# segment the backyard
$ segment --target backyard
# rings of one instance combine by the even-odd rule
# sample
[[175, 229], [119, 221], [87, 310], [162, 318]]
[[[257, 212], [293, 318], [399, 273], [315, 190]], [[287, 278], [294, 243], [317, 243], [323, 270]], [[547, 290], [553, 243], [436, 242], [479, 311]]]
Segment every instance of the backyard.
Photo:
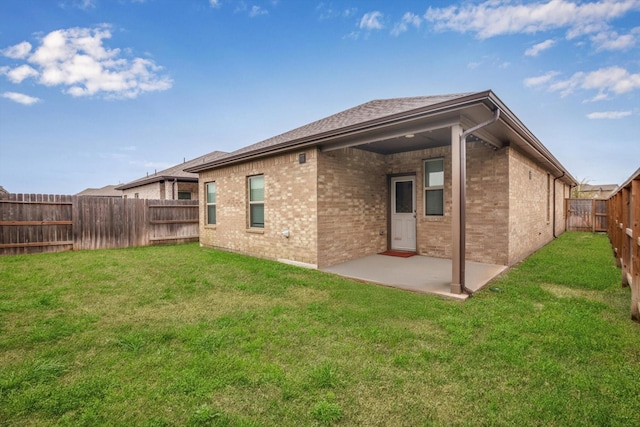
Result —
[[571, 232], [564, 234], [464, 303], [348, 280], [325, 273], [200, 247], [196, 244], [0, 257], [0, 425], [189, 425], [240, 426], [359, 425], [417, 426], [422, 425], [640, 425], [640, 325], [629, 319], [630, 290], [622, 287], [606, 235]]

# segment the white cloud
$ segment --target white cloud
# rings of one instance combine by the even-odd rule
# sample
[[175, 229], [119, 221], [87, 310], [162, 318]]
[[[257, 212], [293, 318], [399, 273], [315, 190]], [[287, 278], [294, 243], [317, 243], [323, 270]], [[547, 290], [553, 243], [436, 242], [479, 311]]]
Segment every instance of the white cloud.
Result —
[[37, 78], [37, 83], [48, 86], [62, 86], [65, 92], [74, 96], [91, 96], [96, 95], [108, 98], [134, 98], [144, 92], [167, 90], [173, 85], [171, 79], [159, 74], [162, 68], [149, 59], [122, 57], [120, 49], [110, 49], [104, 46], [103, 41], [112, 37], [108, 25], [94, 28], [73, 28], [54, 31], [43, 37], [40, 44], [31, 55], [26, 58], [30, 65], [25, 64], [4, 72], [11, 81], [18, 83], [29, 77]]
[[378, 11], [370, 12], [364, 14], [360, 21], [359, 26], [360, 29], [373, 30], [379, 30], [384, 28], [383, 24], [379, 21], [384, 17], [382, 13]]
[[343, 35], [343, 39], [354, 40], [358, 40], [360, 37], [360, 32], [358, 31], [353, 31], [348, 34], [344, 36]]
[[209, 0], [210, 6], [215, 8], [219, 8], [221, 5], [221, 4], [220, 0]]
[[251, 9], [250, 8], [249, 15], [250, 17], [254, 17], [268, 14], [268, 11], [264, 9], [259, 6], [254, 5]]
[[21, 83], [25, 79], [31, 77], [36, 77], [40, 74], [36, 70], [28, 65], [24, 64], [13, 69], [9, 69], [9, 67], [4, 67], [0, 71], [7, 76], [10, 81], [17, 84]]
[[34, 97], [29, 96], [21, 93], [13, 92], [4, 92], [2, 95], [3, 98], [6, 98], [18, 103], [25, 105], [31, 105], [37, 103], [41, 101], [41, 99]]
[[524, 85], [527, 87], [531, 87], [543, 85], [547, 83], [552, 80], [555, 76], [560, 73], [556, 71], [550, 71], [540, 76], [532, 77], [524, 79]]
[[318, 15], [320, 21], [339, 18], [349, 18], [355, 16], [357, 12], [357, 8], [334, 9], [332, 4], [322, 2], [318, 4], [315, 10]]
[[626, 117], [631, 115], [633, 113], [630, 111], [608, 111], [604, 112], [595, 112], [587, 114], [588, 119], [618, 119]]
[[59, 3], [60, 8], [73, 7], [78, 8], [83, 10], [87, 10], [91, 8], [95, 8], [97, 5], [97, 0], [65, 0]]
[[429, 8], [424, 15], [424, 19], [434, 23], [436, 30], [451, 30], [464, 33], [468, 31], [475, 33], [482, 39], [506, 34], [525, 33], [530, 34], [554, 29], [567, 28], [567, 37], [572, 37], [602, 31], [607, 28], [609, 21], [622, 16], [630, 11], [640, 9], [640, 0], [604, 0], [588, 3], [575, 2], [563, 0], [552, 0], [544, 2], [536, 2], [528, 4], [513, 3], [508, 0], [489, 0], [477, 5], [467, 3], [461, 6], [451, 6], [443, 8]]
[[596, 90], [597, 94], [589, 101], [597, 101], [609, 99], [612, 94], [619, 95], [640, 89], [640, 73], [633, 74], [621, 67], [613, 66], [614, 67], [603, 68], [589, 72], [576, 72], [568, 79], [557, 81], [551, 81], [559, 74], [556, 72], [549, 72], [542, 76], [529, 78], [524, 80], [524, 84], [528, 87], [548, 85], [547, 89], [551, 92], [558, 92], [564, 97], [575, 92], [579, 89], [587, 91]]
[[26, 58], [29, 54], [31, 50], [32, 46], [29, 42], [25, 41], [16, 45], [0, 50], [0, 53], [5, 56], [14, 59], [22, 59]]
[[539, 53], [552, 47], [555, 43], [555, 41], [551, 39], [549, 39], [544, 41], [533, 46], [525, 51], [525, 55], [528, 56], [534, 56], [534, 57], [539, 55]]
[[615, 66], [594, 71], [585, 75], [581, 86], [585, 89], [596, 89], [603, 93], [612, 92], [619, 95], [636, 89], [640, 89], [640, 74], [632, 74], [623, 68]]
[[634, 47], [640, 34], [640, 27], [635, 27], [630, 33], [621, 35], [614, 31], [604, 31], [592, 36], [591, 40], [598, 51], [605, 50], [613, 51], [618, 50], [625, 50]]
[[403, 15], [401, 22], [395, 24], [391, 32], [392, 35], [397, 36], [407, 31], [409, 26], [410, 25], [416, 27], [414, 28], [419, 28], [422, 22], [422, 18], [421, 17], [410, 12], [408, 12]]

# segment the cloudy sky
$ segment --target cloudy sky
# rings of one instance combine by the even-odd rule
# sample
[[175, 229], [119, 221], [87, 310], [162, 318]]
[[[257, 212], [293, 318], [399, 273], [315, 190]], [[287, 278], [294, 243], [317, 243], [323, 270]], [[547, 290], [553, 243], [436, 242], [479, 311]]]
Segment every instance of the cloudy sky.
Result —
[[466, 0], [457, 2], [409, 0], [405, 1], [365, 0], [7, 0], [0, 2], [0, 184], [12, 192], [72, 194], [89, 187], [124, 183], [215, 150], [231, 151], [373, 99], [493, 90], [576, 178], [595, 184], [623, 183], [640, 165], [640, 0], [552, 1]]

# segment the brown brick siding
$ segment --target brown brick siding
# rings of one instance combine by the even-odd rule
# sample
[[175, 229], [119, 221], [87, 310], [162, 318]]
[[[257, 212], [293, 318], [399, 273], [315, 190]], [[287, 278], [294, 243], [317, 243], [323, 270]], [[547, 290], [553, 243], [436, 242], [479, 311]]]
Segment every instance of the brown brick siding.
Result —
[[509, 236], [508, 227], [509, 207], [508, 190], [509, 186], [508, 147], [496, 151], [478, 142], [467, 143], [467, 180], [466, 197], [467, 201], [466, 210], [466, 259], [473, 261], [504, 265], [508, 264], [508, 254]]
[[[206, 227], [206, 204], [201, 202], [201, 242], [206, 245], [268, 258], [292, 260], [323, 267], [380, 252], [388, 248], [389, 182], [391, 176], [414, 175], [416, 179], [417, 235], [417, 251], [422, 255], [451, 258], [451, 147], [444, 147], [394, 154], [386, 156], [352, 148], [325, 152], [306, 150], [306, 164], [298, 164], [298, 153], [284, 154], [206, 172], [200, 174], [200, 199], [205, 200], [205, 184], [214, 180], [217, 184], [217, 225]], [[496, 151], [477, 141], [467, 144], [467, 236], [466, 256], [468, 260], [505, 265], [511, 265], [553, 239], [552, 190], [550, 196], [546, 171], [518, 150], [508, 147]], [[443, 158], [445, 177], [445, 216], [424, 216], [424, 159]], [[265, 174], [265, 230], [247, 230], [247, 176]], [[556, 233], [564, 231], [563, 202], [568, 186], [556, 181]], [[288, 239], [281, 235], [286, 228], [291, 232]]]
[[[553, 239], [553, 175], [515, 148], [509, 148], [509, 202], [510, 206], [509, 217], [509, 265], [515, 264]], [[560, 214], [556, 219], [557, 230], [561, 229], [564, 215]], [[556, 192], [556, 213], [561, 212], [562, 202], [558, 203], [559, 198]], [[556, 182], [557, 186], [562, 185]]]
[[[316, 184], [317, 156], [315, 150], [306, 150], [306, 163], [300, 164], [298, 160], [298, 153], [277, 156], [204, 172], [200, 174], [200, 199], [204, 201], [200, 205], [200, 240], [202, 244], [266, 258], [291, 260], [315, 265], [317, 261], [316, 223], [317, 201]], [[265, 190], [265, 229], [248, 229], [247, 177], [260, 174], [264, 174]], [[217, 190], [217, 224], [213, 226], [205, 225], [206, 217], [206, 183], [215, 181]], [[282, 230], [289, 230], [290, 237], [286, 238], [282, 234]]]
[[123, 190], [123, 195], [127, 198], [135, 198], [135, 194], [137, 193], [139, 199], [152, 199], [156, 200], [160, 199], [160, 187], [159, 182], [152, 183], [136, 187], [125, 190]]
[[386, 250], [387, 210], [388, 187], [384, 155], [349, 148], [320, 154], [318, 165], [318, 266], [323, 267], [380, 252]]

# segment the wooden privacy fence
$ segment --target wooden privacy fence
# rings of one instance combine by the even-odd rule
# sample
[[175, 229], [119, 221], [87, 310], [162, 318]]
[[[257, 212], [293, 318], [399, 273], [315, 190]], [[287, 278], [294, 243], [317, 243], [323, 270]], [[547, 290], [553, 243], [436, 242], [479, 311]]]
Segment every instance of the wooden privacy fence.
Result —
[[640, 321], [640, 168], [625, 184], [624, 183], [608, 201], [609, 217], [608, 233], [612, 244], [618, 265], [622, 270], [622, 284], [631, 286], [631, 316], [635, 321]]
[[180, 243], [198, 240], [199, 229], [198, 218], [198, 201], [186, 200], [153, 200], [57, 195], [11, 194], [0, 200], [0, 255], [88, 249], [119, 248], [166, 243]]
[[566, 223], [566, 229], [570, 231], [608, 232], [607, 224], [608, 220], [607, 215], [607, 200], [589, 199], [565, 199]]

